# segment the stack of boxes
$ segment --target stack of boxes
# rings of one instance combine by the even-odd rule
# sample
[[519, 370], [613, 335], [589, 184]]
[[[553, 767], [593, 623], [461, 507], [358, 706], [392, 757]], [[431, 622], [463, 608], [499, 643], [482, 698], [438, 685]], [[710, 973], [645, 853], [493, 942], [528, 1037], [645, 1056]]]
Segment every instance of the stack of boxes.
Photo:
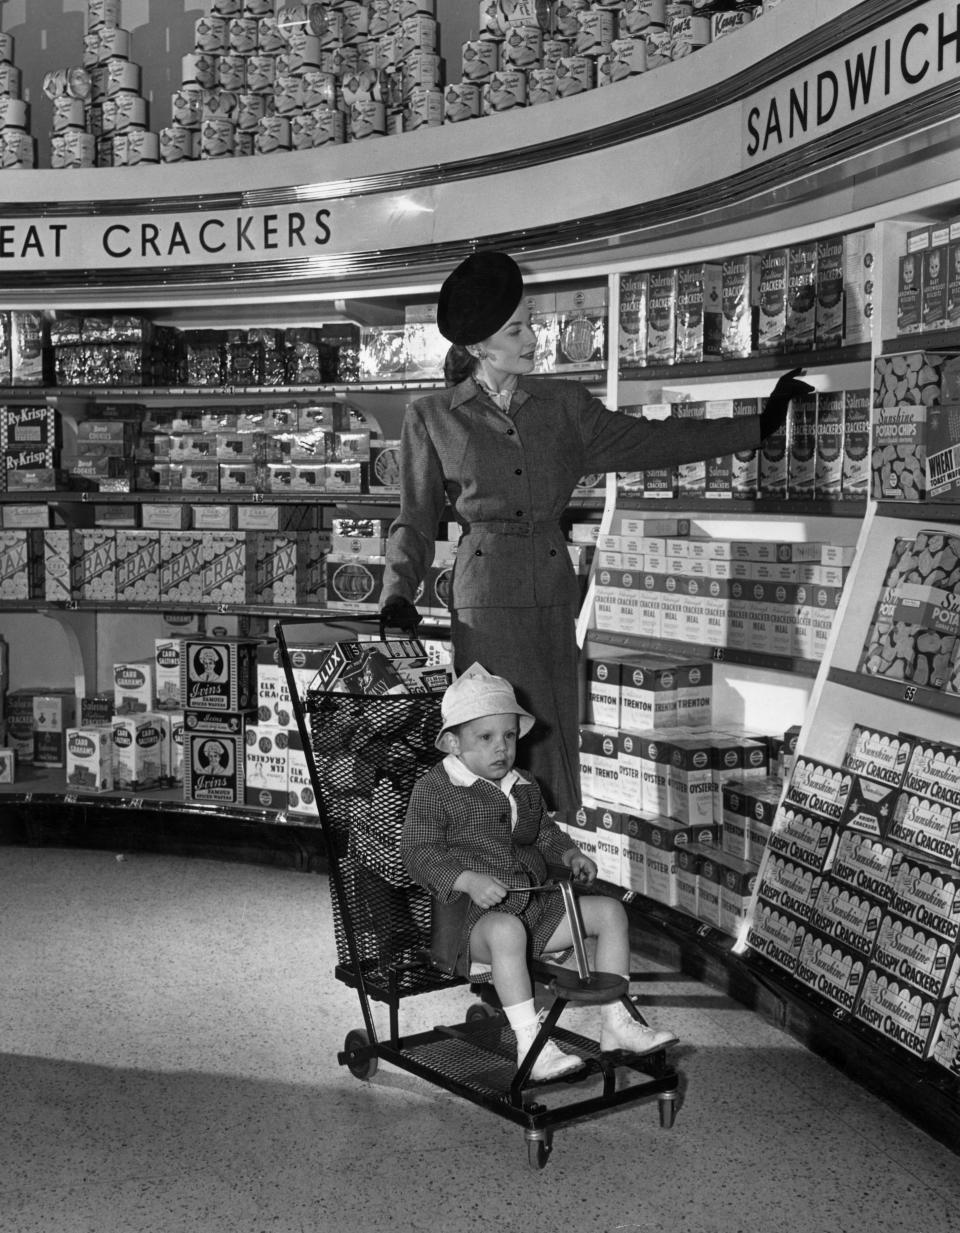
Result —
[[722, 262], [663, 268], [627, 274], [622, 278], [620, 360], [623, 367], [691, 363], [717, 358], [739, 359], [753, 356], [828, 349], [870, 341], [875, 277], [872, 231], [860, 230], [754, 254], [735, 254]]
[[681, 533], [690, 527], [683, 519], [655, 519], [620, 511], [613, 520], [611, 532], [598, 537], [594, 572], [595, 598], [592, 624], [597, 630], [647, 639], [674, 650], [691, 645], [731, 649], [784, 658], [821, 660], [853, 555], [852, 547], [822, 543], [777, 543], [773, 541], [707, 539]]
[[960, 749], [945, 743], [855, 723], [839, 767], [798, 756], [774, 821], [746, 940], [755, 951], [796, 978], [831, 1009], [846, 1014], [920, 1058], [931, 1057], [955, 1074], [960, 1073], [960, 1015], [958, 1009], [960, 906]]
[[0, 408], [0, 454], [2, 458], [3, 478], [2, 490], [9, 492], [28, 492], [63, 487], [64, 481], [61, 465], [61, 426], [59, 413], [55, 408], [44, 405], [8, 405]]
[[687, 912], [720, 931], [735, 937], [744, 917], [767, 834], [759, 824], [749, 828], [739, 802], [765, 799], [771, 820], [782, 781], [775, 761], [771, 770], [771, 745], [779, 749], [780, 741], [712, 726], [712, 664], [708, 661], [639, 654], [622, 658], [588, 659], [587, 721], [581, 728], [581, 786], [585, 807], [563, 820], [574, 840], [597, 860], [600, 878]]

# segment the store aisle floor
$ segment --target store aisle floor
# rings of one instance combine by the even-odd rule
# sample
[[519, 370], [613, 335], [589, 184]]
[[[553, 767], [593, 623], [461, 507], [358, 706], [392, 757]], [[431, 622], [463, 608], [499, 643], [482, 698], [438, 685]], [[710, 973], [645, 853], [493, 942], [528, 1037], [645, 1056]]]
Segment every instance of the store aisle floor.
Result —
[[[347, 1029], [362, 1025], [356, 994], [332, 979], [333, 939], [326, 878], [254, 866], [161, 856], [3, 847], [0, 851], [0, 1233], [359, 1233], [496, 1229], [548, 1233], [562, 1227], [590, 1233], [891, 1233], [896, 1230], [954, 1231], [960, 1219], [960, 1158], [779, 1031], [712, 988], [683, 979], [657, 986], [667, 1002], [650, 1017], [677, 1030], [685, 1096], [673, 1130], [660, 1130], [655, 1104], [634, 1106], [556, 1132], [552, 1158], [541, 1174], [530, 1171], [521, 1128], [384, 1064], [371, 1083], [359, 1082], [335, 1063]], [[412, 1029], [462, 1017], [469, 991], [405, 1000], [403, 1025]]]

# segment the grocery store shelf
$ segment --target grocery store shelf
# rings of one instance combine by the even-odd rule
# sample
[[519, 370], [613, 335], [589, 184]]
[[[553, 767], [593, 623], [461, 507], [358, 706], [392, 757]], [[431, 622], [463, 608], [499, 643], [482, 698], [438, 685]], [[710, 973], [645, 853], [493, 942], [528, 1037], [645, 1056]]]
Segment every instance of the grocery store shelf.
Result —
[[711, 498], [683, 495], [671, 498], [647, 498], [622, 494], [617, 497], [617, 510], [648, 510], [668, 515], [676, 511], [725, 517], [730, 514], [800, 516], [818, 516], [863, 519], [866, 509], [866, 498], [846, 501], [823, 498]]
[[842, 364], [870, 362], [871, 348], [869, 344], [857, 344], [828, 350], [755, 355], [741, 358], [710, 358], [697, 362], [643, 366], [622, 366], [619, 374], [621, 380], [651, 381], [672, 379], [715, 378], [778, 372], [800, 366], [815, 369]]
[[888, 699], [923, 710], [927, 710], [960, 717], [960, 695], [948, 694], [904, 680], [896, 680], [832, 667], [828, 673], [828, 680], [854, 690]]

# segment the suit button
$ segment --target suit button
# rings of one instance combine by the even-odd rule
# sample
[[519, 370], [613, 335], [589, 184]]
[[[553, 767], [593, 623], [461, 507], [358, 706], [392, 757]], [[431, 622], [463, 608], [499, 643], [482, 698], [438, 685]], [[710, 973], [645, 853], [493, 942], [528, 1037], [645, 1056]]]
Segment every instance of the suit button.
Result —
[[557, 554], [557, 550], [553, 549], [551, 550], [550, 551], [550, 556], [554, 558]]
[[478, 549], [479, 550], [475, 550], [475, 556], [478, 557], [482, 556], [482, 551]]
[[511, 436], [515, 435], [515, 430], [511, 427], [506, 430], [506, 435]]
[[518, 519], [523, 517], [523, 511], [521, 510], [517, 510], [515, 515]]
[[523, 468], [518, 468], [514, 471], [517, 476], [521, 476], [523, 474], [522, 469]]

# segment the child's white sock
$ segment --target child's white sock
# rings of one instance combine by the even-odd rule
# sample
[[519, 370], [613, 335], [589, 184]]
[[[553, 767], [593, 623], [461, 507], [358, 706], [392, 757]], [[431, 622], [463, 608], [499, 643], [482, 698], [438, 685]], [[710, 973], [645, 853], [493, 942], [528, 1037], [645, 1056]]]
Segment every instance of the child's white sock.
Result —
[[503, 1007], [504, 1012], [512, 1029], [516, 1032], [530, 1026], [537, 1025], [538, 1015], [534, 999], [531, 998], [523, 1002]]

